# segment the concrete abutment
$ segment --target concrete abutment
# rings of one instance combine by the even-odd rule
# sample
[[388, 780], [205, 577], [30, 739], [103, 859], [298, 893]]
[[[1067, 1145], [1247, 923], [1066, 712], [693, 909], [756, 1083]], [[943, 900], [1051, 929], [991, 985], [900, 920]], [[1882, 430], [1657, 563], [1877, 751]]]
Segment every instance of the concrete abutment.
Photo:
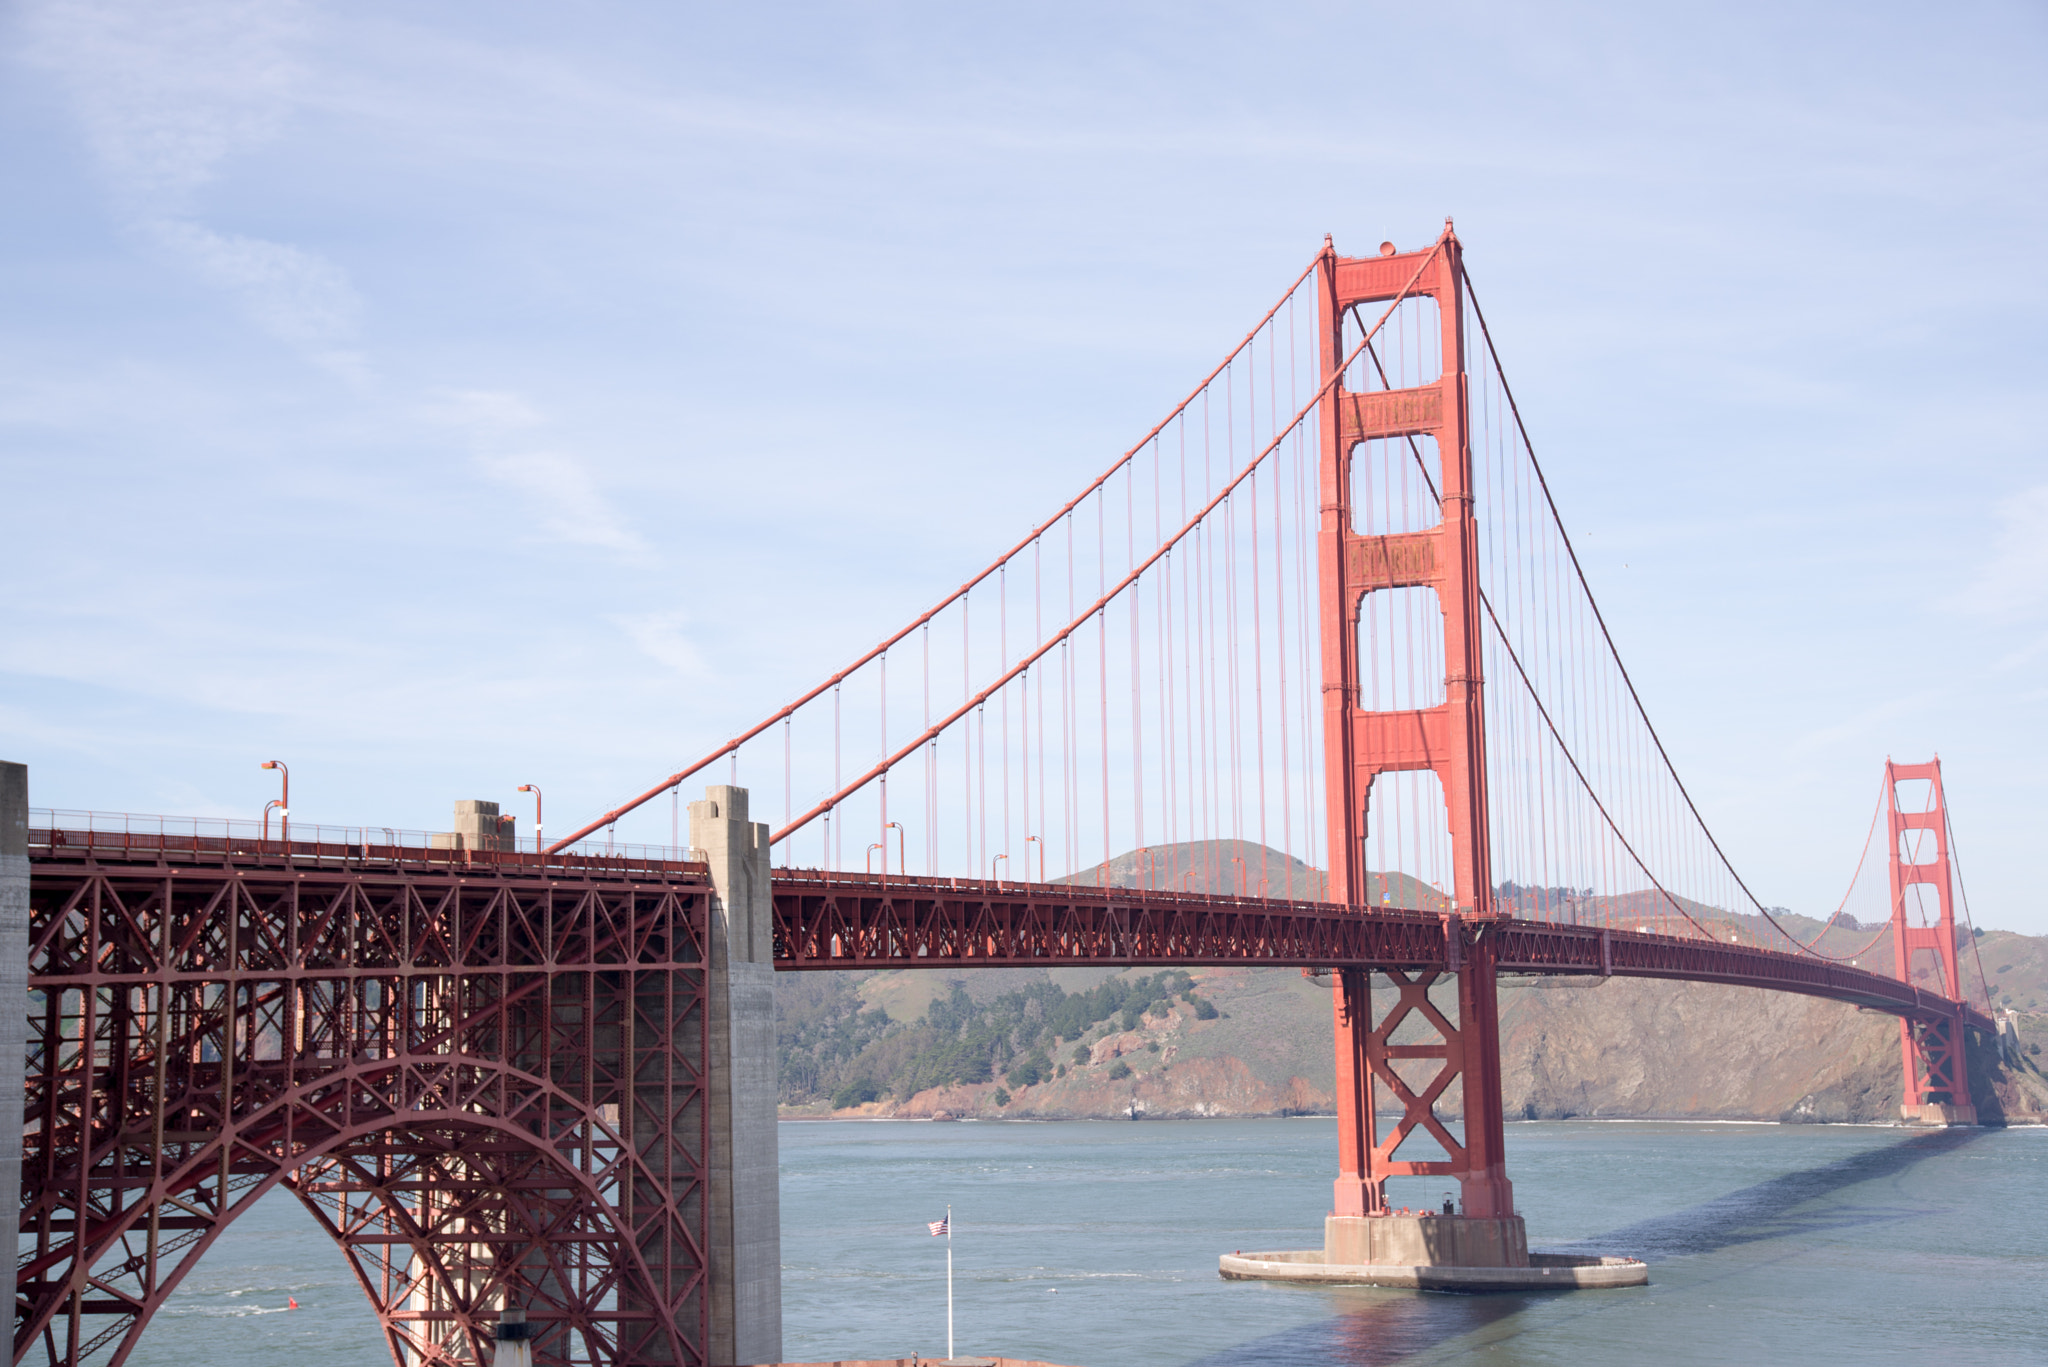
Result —
[[777, 1061], [774, 1008], [773, 918], [769, 865], [769, 826], [749, 821], [747, 789], [713, 784], [702, 801], [689, 803], [690, 843], [709, 864], [714, 893], [710, 920], [709, 1045], [710, 1128], [707, 1235], [710, 1299], [709, 1357], [713, 1364], [780, 1362], [782, 1355]]
[[0, 761], [0, 1070], [0, 1132], [13, 1140], [0, 1146], [0, 1208], [0, 1248], [17, 1248], [26, 1067], [28, 993], [30, 871], [27, 847], [28, 805], [27, 768], [24, 764]]

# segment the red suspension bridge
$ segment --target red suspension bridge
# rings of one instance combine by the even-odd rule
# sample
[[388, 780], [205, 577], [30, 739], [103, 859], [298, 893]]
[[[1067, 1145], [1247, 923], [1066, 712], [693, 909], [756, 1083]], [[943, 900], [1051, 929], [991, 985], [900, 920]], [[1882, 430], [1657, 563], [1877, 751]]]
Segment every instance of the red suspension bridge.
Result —
[[[1347, 259], [1327, 245], [1219, 366], [1134, 447], [1000, 558], [879, 645], [736, 738], [543, 850], [483, 838], [449, 849], [379, 831], [265, 830], [39, 813], [31, 828], [30, 1018], [15, 1360], [123, 1363], [160, 1304], [227, 1224], [272, 1186], [291, 1188], [347, 1251], [400, 1365], [489, 1362], [516, 1306], [535, 1362], [678, 1363], [742, 1361], [719, 1147], [730, 1128], [724, 967], [755, 932], [777, 968], [1263, 964], [1331, 974], [1339, 1136], [1333, 1221], [1386, 1219], [1390, 1178], [1455, 1178], [1464, 1220], [1520, 1224], [1504, 1157], [1495, 984], [1498, 974], [1625, 975], [1736, 984], [1838, 999], [1900, 1018], [1906, 1110], [1924, 1121], [1973, 1122], [1963, 1036], [1993, 1023], [1967, 1001], [1940, 765], [1887, 765], [1871, 842], [1884, 832], [1885, 910], [1869, 944], [1792, 932], [1751, 892], [1694, 806], [1629, 677], [1554, 504], [1450, 228], [1426, 249]], [[729, 780], [779, 816], [755, 836], [734, 788], [712, 790], [744, 851], [635, 851], [612, 842], [620, 821], [694, 779]], [[759, 868], [766, 888], [740, 888], [723, 869]], [[739, 909], [759, 893], [764, 924], [745, 931]], [[1889, 935], [1890, 973], [1868, 965]]]

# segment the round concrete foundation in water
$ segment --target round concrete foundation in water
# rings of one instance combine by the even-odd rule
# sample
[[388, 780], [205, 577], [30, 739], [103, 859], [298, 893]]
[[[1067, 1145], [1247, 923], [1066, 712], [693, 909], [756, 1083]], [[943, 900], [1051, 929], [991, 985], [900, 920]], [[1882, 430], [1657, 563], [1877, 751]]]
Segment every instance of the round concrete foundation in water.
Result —
[[1442, 1265], [1328, 1264], [1321, 1250], [1237, 1253], [1219, 1258], [1219, 1273], [1226, 1279], [1287, 1281], [1339, 1285], [1362, 1285], [1461, 1292], [1593, 1289], [1646, 1285], [1647, 1265], [1640, 1260], [1616, 1257], [1531, 1254], [1529, 1267], [1461, 1267]]

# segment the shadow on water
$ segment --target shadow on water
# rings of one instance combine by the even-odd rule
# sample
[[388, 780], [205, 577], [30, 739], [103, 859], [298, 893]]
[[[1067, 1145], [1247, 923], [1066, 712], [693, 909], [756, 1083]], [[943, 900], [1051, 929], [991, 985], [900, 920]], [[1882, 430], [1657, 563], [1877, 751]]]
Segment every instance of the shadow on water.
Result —
[[1334, 1318], [1245, 1343], [1193, 1363], [1188, 1367], [1298, 1367], [1299, 1363], [1341, 1364], [1345, 1367], [1386, 1367], [1448, 1340], [1485, 1327], [1518, 1313], [1530, 1300], [1524, 1295], [1457, 1296], [1360, 1292], [1361, 1304]]
[[[1591, 1239], [1546, 1247], [1553, 1251], [1627, 1253], [1650, 1261], [1702, 1254], [1748, 1243], [1911, 1218], [1930, 1213], [1925, 1207], [1842, 1205], [1801, 1212], [1800, 1207], [1861, 1183], [1897, 1175], [1928, 1159], [1953, 1153], [1988, 1133], [1974, 1128], [1934, 1131], [1810, 1169], [1789, 1173], [1667, 1215], [1651, 1218]], [[1257, 1339], [1190, 1363], [1187, 1367], [1295, 1367], [1299, 1364], [1337, 1364], [1341, 1367], [1388, 1367], [1414, 1354], [1510, 1318], [1541, 1298], [1523, 1294], [1459, 1295], [1390, 1292], [1355, 1292], [1360, 1303], [1329, 1320]]]
[[1800, 1234], [1813, 1234], [1929, 1214], [1929, 1208], [1844, 1205], [1804, 1211], [1799, 1207], [1856, 1184], [1896, 1175], [1927, 1159], [1951, 1153], [1982, 1138], [1988, 1131], [1978, 1128], [1932, 1131], [1818, 1167], [1786, 1174], [1673, 1213], [1648, 1219], [1591, 1239], [1554, 1246], [1555, 1251], [1622, 1253], [1652, 1261], [1721, 1250], [1732, 1246]]

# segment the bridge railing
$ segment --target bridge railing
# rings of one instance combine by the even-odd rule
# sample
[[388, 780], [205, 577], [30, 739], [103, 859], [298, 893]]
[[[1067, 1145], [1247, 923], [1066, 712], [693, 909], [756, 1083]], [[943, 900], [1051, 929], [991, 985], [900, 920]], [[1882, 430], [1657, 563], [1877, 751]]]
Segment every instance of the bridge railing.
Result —
[[406, 865], [451, 868], [591, 872], [669, 876], [707, 874], [707, 866], [688, 857], [692, 851], [670, 847], [589, 842], [555, 853], [466, 846], [454, 835], [376, 826], [333, 826], [301, 822], [265, 824], [257, 820], [31, 808], [28, 839], [31, 857], [83, 857], [154, 858], [174, 861], [229, 858], [334, 867]]
[[[809, 890], [840, 888], [870, 896], [892, 890], [905, 896], [1028, 899], [1036, 897], [1105, 899], [1119, 901], [1141, 901], [1152, 907], [1185, 906], [1208, 909], [1222, 907], [1335, 916], [1346, 911], [1342, 906], [1312, 898], [1281, 898], [1242, 893], [1141, 887], [1127, 882], [1095, 882], [1084, 877], [1046, 881], [1018, 879], [985, 879], [944, 875], [907, 875], [776, 865], [771, 872], [776, 889]], [[1388, 908], [1405, 916], [1414, 913], [1414, 908]]]
[[1495, 909], [1526, 923], [1586, 927], [1717, 944], [1728, 943], [1891, 974], [1891, 925], [1844, 919], [1839, 911], [1824, 922], [1807, 922], [1811, 932], [1804, 940], [1794, 933], [1799, 924], [1785, 925], [1759, 915], [1667, 896], [1654, 888], [1621, 893], [1549, 896], [1563, 890], [1523, 888], [1510, 892], [1496, 891]]
[[1495, 908], [1521, 921], [1550, 925], [1573, 926], [1719, 943], [1735, 943], [1766, 950], [1795, 951], [1797, 944], [1754, 917], [1686, 902], [1682, 911], [1673, 908], [1671, 900], [1652, 890], [1638, 892], [1565, 898], [1496, 893]]
[[[1523, 922], [1655, 936], [1797, 954], [1804, 952], [1798, 941], [1759, 917], [1673, 897], [1653, 888], [1607, 893], [1576, 889], [1520, 887], [1506, 883], [1496, 890], [1493, 909]], [[1136, 862], [1109, 871], [1106, 882], [1098, 883], [1102, 868], [1054, 883], [1031, 880], [919, 875], [776, 865], [774, 879], [794, 885], [835, 884], [867, 890], [890, 886], [928, 895], [1011, 897], [1074, 891], [1140, 898], [1158, 907], [1180, 900], [1191, 906], [1237, 905], [1337, 910], [1318, 898], [1266, 897], [1262, 879], [1257, 892], [1234, 886], [1226, 865], [1186, 873], [1198, 886], [1181, 888], [1156, 881]], [[1452, 910], [1449, 899], [1421, 880], [1397, 872], [1390, 875], [1373, 874], [1374, 886], [1388, 891], [1369, 911], [1438, 915]], [[1843, 931], [1840, 945], [1849, 952], [1817, 956], [1858, 967], [1857, 948], [1863, 949], [1863, 965], [1882, 967], [1883, 945]], [[1236, 883], [1255, 881], [1242, 872]], [[1881, 953], [1868, 958], [1873, 945]], [[1875, 928], [1879, 942], [1885, 931]]]

